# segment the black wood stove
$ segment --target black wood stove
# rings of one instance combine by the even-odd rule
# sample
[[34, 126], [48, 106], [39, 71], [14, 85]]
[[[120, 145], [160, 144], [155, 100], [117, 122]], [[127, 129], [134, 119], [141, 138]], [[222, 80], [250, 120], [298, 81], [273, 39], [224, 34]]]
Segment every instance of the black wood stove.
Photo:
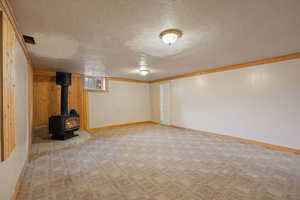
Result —
[[80, 126], [80, 121], [79, 114], [73, 109], [72, 109], [69, 114], [68, 109], [68, 89], [71, 84], [71, 78], [72, 74], [71, 73], [61, 72], [56, 72], [56, 84], [61, 86], [61, 115], [53, 116], [52, 115], [49, 119], [49, 131], [52, 135], [52, 139], [59, 140], [63, 140], [76, 136], [78, 136], [73, 132], [79, 130]]

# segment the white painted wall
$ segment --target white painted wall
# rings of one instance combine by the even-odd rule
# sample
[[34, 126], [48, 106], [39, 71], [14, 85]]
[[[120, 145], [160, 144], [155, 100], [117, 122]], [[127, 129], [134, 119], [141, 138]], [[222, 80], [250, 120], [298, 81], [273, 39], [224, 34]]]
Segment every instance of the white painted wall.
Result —
[[172, 124], [179, 126], [248, 139], [283, 146], [300, 149], [300, 59], [268, 64], [236, 70], [229, 71], [173, 80], [171, 82], [171, 116]]
[[89, 92], [89, 114], [90, 128], [94, 128], [113, 125], [131, 123], [151, 120], [150, 105], [150, 84], [119, 81], [113, 81], [109, 80], [108, 87], [109, 92]]
[[9, 200], [14, 191], [17, 180], [20, 174], [25, 162], [27, 158], [28, 150], [28, 140], [29, 136], [28, 125], [28, 111], [28, 80], [26, 68], [27, 66], [27, 62], [23, 52], [18, 42], [17, 44], [16, 51], [16, 115], [16, 147], [10, 156], [6, 161], [2, 162], [0, 160], [0, 200]]
[[160, 84], [160, 124], [165, 125], [171, 125], [171, 111], [170, 88], [170, 82], [165, 82]]
[[151, 121], [155, 121], [154, 122], [160, 123], [160, 83], [152, 83], [154, 84], [150, 84], [150, 98], [151, 110]]

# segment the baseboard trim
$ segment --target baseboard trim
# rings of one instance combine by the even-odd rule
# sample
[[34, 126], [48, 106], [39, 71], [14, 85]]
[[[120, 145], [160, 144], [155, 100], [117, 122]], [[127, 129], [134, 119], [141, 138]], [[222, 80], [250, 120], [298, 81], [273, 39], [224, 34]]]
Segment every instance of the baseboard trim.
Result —
[[93, 128], [88, 128], [87, 131], [93, 132], [95, 131], [107, 129], [116, 128], [124, 127], [135, 126], [143, 124], [157, 124], [157, 122], [151, 121], [143, 121], [141, 122], [128, 123], [124, 124], [119, 124], [108, 126], [99, 127]]
[[281, 151], [289, 152], [297, 154], [300, 154], [300, 150], [282, 146], [270, 144], [253, 140], [245, 139], [237, 137], [220, 134], [203, 131], [199, 130], [182, 127], [174, 125], [169, 126], [171, 127], [181, 129], [189, 130], [194, 131], [200, 132], [206, 135], [218, 137], [229, 139], [237, 141], [244, 143], [251, 144], [253, 144], [261, 146], [272, 149], [275, 149]]
[[18, 175], [17, 183], [16, 183], [14, 192], [11, 198], [11, 200], [17, 200], [18, 195], [21, 189], [21, 187], [24, 177], [28, 162], [28, 160], [26, 160], [24, 165], [19, 176]]
[[152, 121], [149, 122], [152, 124], [158, 124], [156, 125], [160, 124], [160, 122]]

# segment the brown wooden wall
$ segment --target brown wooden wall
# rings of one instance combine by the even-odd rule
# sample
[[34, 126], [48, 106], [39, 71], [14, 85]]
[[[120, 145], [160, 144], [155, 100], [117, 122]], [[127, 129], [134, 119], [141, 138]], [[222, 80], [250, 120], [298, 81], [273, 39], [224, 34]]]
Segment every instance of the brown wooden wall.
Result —
[[[34, 87], [33, 96], [33, 125], [35, 126], [48, 125], [48, 120], [51, 115], [56, 115], [60, 114], [60, 86], [56, 85], [55, 80], [55, 73], [51, 72], [39, 71], [35, 71], [34, 74], [33, 89]], [[81, 117], [81, 127], [83, 127], [83, 97], [84, 99], [83, 92], [83, 77], [76, 74], [77, 75], [72, 75], [72, 84], [69, 89], [69, 109], [76, 109], [79, 113]]]
[[0, 12], [1, 18], [1, 71], [1, 84], [1, 120], [1, 144], [2, 160], [7, 159], [10, 154], [13, 150], [16, 144], [16, 113], [15, 109], [16, 105], [15, 96], [16, 77], [15, 70], [15, 58], [16, 36], [14, 30], [8, 18], [4, 13]]

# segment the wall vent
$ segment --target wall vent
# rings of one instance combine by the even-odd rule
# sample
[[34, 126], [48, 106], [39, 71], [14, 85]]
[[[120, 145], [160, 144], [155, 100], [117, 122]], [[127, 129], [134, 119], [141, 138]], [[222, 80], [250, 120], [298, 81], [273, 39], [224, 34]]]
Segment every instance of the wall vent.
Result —
[[35, 41], [33, 37], [27, 35], [23, 35], [24, 41], [27, 43], [31, 44], [35, 44]]

